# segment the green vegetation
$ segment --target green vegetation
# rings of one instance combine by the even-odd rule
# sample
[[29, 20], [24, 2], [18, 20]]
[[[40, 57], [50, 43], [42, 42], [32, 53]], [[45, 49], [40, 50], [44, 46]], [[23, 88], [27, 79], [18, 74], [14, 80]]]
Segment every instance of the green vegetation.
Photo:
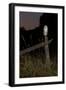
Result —
[[42, 54], [36, 54], [38, 55], [27, 53], [29, 54], [26, 54], [20, 57], [20, 78], [29, 77], [42, 77], [46, 76], [44, 77], [49, 76], [56, 76], [57, 74], [57, 64], [55, 58], [56, 60], [56, 57], [52, 57], [51, 59], [50, 66], [50, 70], [49, 67], [47, 69], [45, 62], [45, 56]]

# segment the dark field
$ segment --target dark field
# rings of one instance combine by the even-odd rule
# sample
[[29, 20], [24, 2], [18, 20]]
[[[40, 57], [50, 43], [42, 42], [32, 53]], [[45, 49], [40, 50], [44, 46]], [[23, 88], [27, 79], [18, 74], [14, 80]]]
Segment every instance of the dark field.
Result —
[[57, 70], [57, 60], [56, 56], [49, 57], [51, 58], [50, 64], [50, 68], [49, 66], [46, 66], [46, 62], [45, 55], [44, 51], [42, 49], [38, 49], [38, 50], [33, 51], [29, 53], [27, 53], [24, 55], [20, 57], [20, 78], [34, 77], [40, 77], [53, 76], [57, 76], [58, 71]]

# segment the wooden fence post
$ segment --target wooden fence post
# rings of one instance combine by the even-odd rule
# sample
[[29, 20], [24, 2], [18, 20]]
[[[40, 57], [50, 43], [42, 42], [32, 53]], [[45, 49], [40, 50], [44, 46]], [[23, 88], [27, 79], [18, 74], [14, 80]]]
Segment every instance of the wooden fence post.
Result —
[[44, 28], [43, 32], [44, 31], [43, 33], [45, 38], [45, 50], [46, 60], [45, 64], [46, 68], [49, 68], [50, 70], [50, 63], [51, 65], [50, 60], [49, 50], [48, 41], [48, 35], [47, 37], [48, 33], [48, 26], [46, 25], [45, 24]]

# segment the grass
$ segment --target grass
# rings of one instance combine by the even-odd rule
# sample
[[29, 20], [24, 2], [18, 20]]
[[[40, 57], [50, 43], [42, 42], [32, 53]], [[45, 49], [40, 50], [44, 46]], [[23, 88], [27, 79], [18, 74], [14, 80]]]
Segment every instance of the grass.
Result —
[[50, 68], [49, 70], [49, 66], [46, 66], [45, 61], [46, 61], [45, 56], [43, 52], [39, 53], [37, 53], [34, 51], [35, 52], [24, 54], [26, 55], [20, 56], [20, 78], [24, 78], [27, 77], [25, 78], [30, 77], [44, 77], [48, 76], [46, 77], [51, 76], [56, 76], [57, 74], [57, 65], [56, 60], [57, 62], [56, 57], [57, 56], [53, 56], [51, 59], [50, 64]]

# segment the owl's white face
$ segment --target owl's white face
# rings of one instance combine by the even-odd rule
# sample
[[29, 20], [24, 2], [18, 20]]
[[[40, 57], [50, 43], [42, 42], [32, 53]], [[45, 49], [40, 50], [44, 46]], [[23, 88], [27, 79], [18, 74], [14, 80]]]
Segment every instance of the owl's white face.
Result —
[[43, 32], [44, 35], [46, 36], [48, 33], [48, 26], [46, 25], [44, 25]]

